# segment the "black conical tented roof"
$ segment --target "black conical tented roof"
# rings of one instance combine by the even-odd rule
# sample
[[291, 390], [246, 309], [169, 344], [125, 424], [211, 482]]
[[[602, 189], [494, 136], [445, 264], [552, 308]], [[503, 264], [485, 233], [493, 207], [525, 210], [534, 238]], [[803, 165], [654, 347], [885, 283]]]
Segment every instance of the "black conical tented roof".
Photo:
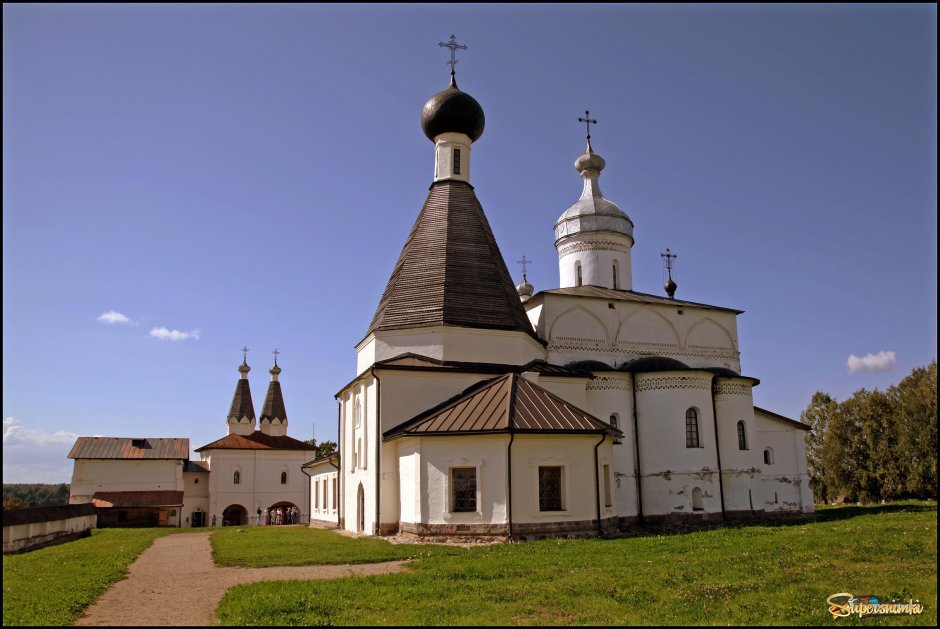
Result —
[[398, 259], [366, 335], [378, 330], [405, 329], [441, 325], [519, 331], [537, 338], [519, 298], [482, 208], [471, 185], [463, 181], [447, 180], [434, 183]]
[[256, 418], [249, 386], [249, 382], [245, 377], [237, 381], [236, 389], [228, 416], [229, 419], [239, 420], [246, 417], [252, 420]]
[[260, 420], [262, 422], [266, 420], [270, 421], [274, 419], [287, 420], [286, 412], [279, 381], [272, 380], [269, 384]]

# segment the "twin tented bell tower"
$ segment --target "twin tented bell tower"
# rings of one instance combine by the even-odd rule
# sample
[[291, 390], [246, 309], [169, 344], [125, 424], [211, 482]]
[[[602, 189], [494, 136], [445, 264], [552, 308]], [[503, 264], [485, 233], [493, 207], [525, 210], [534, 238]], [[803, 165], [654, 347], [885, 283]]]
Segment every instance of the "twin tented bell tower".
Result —
[[257, 430], [266, 435], [279, 437], [287, 434], [288, 421], [279, 380], [278, 379], [281, 369], [277, 364], [278, 351], [274, 349], [275, 359], [274, 364], [269, 372], [271, 376], [260, 420], [256, 425], [256, 418], [247, 375], [251, 369], [247, 362], [247, 348], [243, 348], [243, 362], [238, 368], [239, 376], [227, 420], [228, 433], [245, 436], [251, 435]]

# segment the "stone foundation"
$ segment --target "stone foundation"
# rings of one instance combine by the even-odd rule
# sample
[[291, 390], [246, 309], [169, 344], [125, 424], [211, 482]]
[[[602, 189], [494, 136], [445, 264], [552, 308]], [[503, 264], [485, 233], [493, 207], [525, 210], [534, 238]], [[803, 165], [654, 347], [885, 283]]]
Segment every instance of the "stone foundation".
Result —
[[645, 525], [654, 526], [669, 526], [696, 525], [716, 523], [720, 523], [724, 521], [721, 512], [714, 513], [698, 512], [687, 513], [681, 512], [674, 512], [667, 514], [645, 515], [643, 521]]
[[489, 537], [500, 536], [504, 537], [508, 535], [508, 528], [506, 524], [469, 523], [465, 524], [432, 524], [399, 522], [397, 526], [400, 532], [420, 536], [428, 536]]

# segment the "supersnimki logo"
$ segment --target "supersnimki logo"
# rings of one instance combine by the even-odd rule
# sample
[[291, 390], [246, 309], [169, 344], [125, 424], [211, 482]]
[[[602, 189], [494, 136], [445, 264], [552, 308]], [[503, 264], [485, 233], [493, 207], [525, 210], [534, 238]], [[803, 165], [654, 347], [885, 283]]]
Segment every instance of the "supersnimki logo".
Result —
[[924, 606], [919, 600], [911, 599], [901, 600], [881, 601], [875, 596], [868, 595], [864, 596], [856, 596], [850, 593], [836, 593], [827, 598], [828, 610], [833, 618], [842, 618], [854, 615], [860, 617], [876, 615], [912, 615], [923, 614]]

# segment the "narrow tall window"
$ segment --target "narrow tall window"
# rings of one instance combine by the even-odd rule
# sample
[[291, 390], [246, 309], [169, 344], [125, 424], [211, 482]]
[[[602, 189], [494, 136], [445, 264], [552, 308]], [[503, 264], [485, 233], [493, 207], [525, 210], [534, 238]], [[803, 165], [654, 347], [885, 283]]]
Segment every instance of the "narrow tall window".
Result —
[[540, 467], [538, 469], [539, 479], [539, 507], [540, 511], [559, 511], [563, 510], [562, 499], [562, 467]]
[[765, 464], [770, 465], [774, 463], [773, 452], [771, 448], [766, 448], [764, 451], [764, 460]]
[[452, 499], [452, 512], [475, 512], [477, 509], [477, 491], [476, 468], [452, 468], [451, 473]]
[[686, 413], [686, 442], [687, 448], [700, 447], [698, 424], [698, 417], [696, 409], [692, 408], [689, 408]]
[[281, 472], [280, 478], [280, 482], [282, 485], [287, 484], [287, 472]]
[[315, 507], [318, 511], [320, 507], [320, 483], [319, 479], [314, 482], [315, 492]]
[[612, 498], [610, 478], [610, 465], [604, 465], [603, 468], [604, 495], [605, 503], [605, 507], [612, 507]]
[[335, 509], [337, 508], [337, 478], [334, 477], [332, 481], [332, 508]]
[[704, 511], [703, 493], [701, 489], [695, 486], [692, 493], [692, 505], [693, 511]]
[[618, 270], [618, 262], [615, 260], [612, 265], [613, 283], [613, 287], [615, 290], [619, 288], [618, 283], [619, 285]]
[[461, 154], [459, 148], [453, 148], [453, 174], [461, 174]]
[[746, 434], [746, 429], [744, 421], [738, 421], [737, 426], [738, 434], [739, 450], [748, 450]]
[[240, 484], [240, 473], [239, 471], [235, 471], [233, 477], [233, 484], [237, 485]]
[[582, 270], [580, 261], [575, 263], [576, 279], [576, 286], [582, 286]]

